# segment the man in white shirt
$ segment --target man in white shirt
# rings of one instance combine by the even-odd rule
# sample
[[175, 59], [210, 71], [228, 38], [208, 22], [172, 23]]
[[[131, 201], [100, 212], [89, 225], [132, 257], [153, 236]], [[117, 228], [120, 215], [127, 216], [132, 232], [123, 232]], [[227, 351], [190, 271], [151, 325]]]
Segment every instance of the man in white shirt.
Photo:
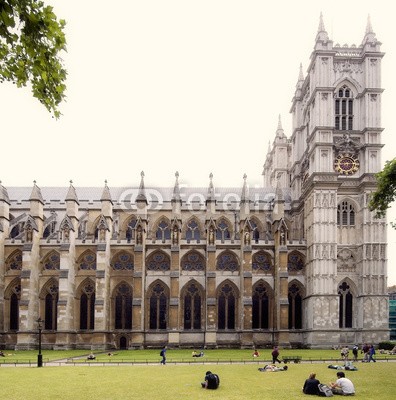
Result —
[[345, 377], [345, 373], [341, 371], [337, 372], [337, 378], [338, 378], [335, 383], [331, 383], [330, 385], [334, 394], [345, 395], [343, 396], [354, 395], [355, 393], [355, 389], [353, 383], [349, 379]]

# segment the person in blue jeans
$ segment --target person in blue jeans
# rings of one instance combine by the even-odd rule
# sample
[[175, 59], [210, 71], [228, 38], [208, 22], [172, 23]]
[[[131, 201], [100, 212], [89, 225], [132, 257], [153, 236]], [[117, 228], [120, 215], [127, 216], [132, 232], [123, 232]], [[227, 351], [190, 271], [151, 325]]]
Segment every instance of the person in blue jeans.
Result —
[[369, 352], [369, 357], [368, 362], [372, 361], [375, 362], [376, 362], [375, 357], [374, 359], [375, 354], [375, 350], [374, 345], [370, 345]]
[[160, 354], [162, 358], [161, 362], [159, 362], [163, 365], [167, 364], [166, 363], [166, 356], [167, 346], [164, 346], [160, 353]]

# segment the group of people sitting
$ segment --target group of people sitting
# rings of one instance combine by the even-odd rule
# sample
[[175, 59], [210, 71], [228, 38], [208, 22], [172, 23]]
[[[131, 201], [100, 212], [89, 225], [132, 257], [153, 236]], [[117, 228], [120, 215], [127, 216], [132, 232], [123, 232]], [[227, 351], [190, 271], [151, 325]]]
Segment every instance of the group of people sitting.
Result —
[[199, 353], [194, 350], [192, 353], [192, 357], [202, 357], [204, 356], [204, 352], [202, 351], [199, 352]]
[[345, 373], [342, 371], [338, 371], [336, 375], [337, 375], [337, 380], [334, 382], [332, 382], [328, 385], [321, 384], [317, 378], [315, 373], [311, 373], [308, 378], [304, 383], [302, 391], [306, 394], [310, 395], [314, 395], [325, 396], [325, 391], [330, 391], [334, 394], [342, 395], [347, 396], [355, 394], [355, 389], [353, 384], [351, 380], [345, 377]]

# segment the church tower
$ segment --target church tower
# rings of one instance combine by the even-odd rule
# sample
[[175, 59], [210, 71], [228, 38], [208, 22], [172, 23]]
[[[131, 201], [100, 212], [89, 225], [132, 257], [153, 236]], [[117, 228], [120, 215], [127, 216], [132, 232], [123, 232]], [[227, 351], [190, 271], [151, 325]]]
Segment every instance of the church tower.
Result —
[[[386, 221], [374, 219], [367, 206], [370, 194], [376, 188], [375, 173], [381, 171], [381, 93], [381, 62], [384, 55], [369, 20], [361, 46], [334, 45], [328, 36], [321, 16], [314, 47], [305, 80], [301, 70], [292, 104], [293, 128], [291, 139], [292, 154], [290, 174], [292, 200], [292, 212], [294, 221], [303, 221], [303, 233], [306, 243], [304, 325], [307, 330], [307, 342], [326, 345], [329, 341], [334, 343], [377, 342], [387, 338], [386, 257]], [[370, 332], [374, 327], [378, 328], [375, 335]]]

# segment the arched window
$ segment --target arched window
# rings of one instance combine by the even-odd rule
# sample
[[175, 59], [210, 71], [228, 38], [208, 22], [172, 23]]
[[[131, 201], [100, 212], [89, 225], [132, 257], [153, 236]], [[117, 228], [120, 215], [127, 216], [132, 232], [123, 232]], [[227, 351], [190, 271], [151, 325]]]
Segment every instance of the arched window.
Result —
[[205, 259], [202, 254], [201, 254], [196, 251], [190, 251], [182, 257], [181, 262], [181, 266], [182, 270], [187, 271], [201, 271], [205, 270]]
[[57, 330], [57, 314], [58, 292], [58, 285], [54, 283], [47, 287], [44, 298], [45, 302], [45, 318], [44, 316], [45, 324], [45, 330]]
[[200, 291], [195, 283], [191, 283], [188, 287], [185, 292], [184, 299], [184, 330], [197, 329], [201, 329], [201, 296]]
[[161, 221], [158, 225], [156, 233], [156, 239], [165, 242], [165, 240], [169, 240], [171, 237], [171, 235], [169, 225], [165, 220], [161, 220]]
[[269, 329], [269, 298], [267, 290], [263, 283], [258, 283], [254, 288], [252, 296], [252, 329]]
[[199, 227], [196, 221], [193, 218], [187, 225], [186, 236], [186, 241], [195, 240], [199, 241], [200, 239], [200, 234]]
[[93, 330], [94, 328], [95, 301], [95, 287], [90, 281], [83, 286], [80, 301], [80, 330]]
[[7, 258], [6, 263], [6, 270], [22, 270], [22, 253], [20, 250], [16, 250]]
[[252, 270], [258, 272], [263, 272], [267, 273], [272, 271], [272, 264], [270, 255], [262, 251], [253, 254], [252, 259]]
[[132, 329], [132, 293], [128, 284], [122, 283], [116, 288], [115, 301], [115, 329]]
[[343, 201], [342, 203], [338, 205], [337, 212], [337, 223], [338, 225], [347, 226], [354, 226], [355, 224], [355, 211], [353, 205], [346, 201]]
[[60, 268], [60, 257], [59, 253], [55, 251], [51, 251], [45, 258], [43, 262], [44, 269], [47, 270], [59, 270]]
[[289, 324], [288, 322], [289, 329], [302, 329], [302, 296], [301, 291], [299, 285], [293, 284], [289, 286], [288, 296], [289, 306]]
[[134, 269], [133, 256], [129, 253], [125, 251], [121, 251], [116, 254], [115, 254], [110, 263], [111, 267], [115, 270], [130, 270], [130, 271]]
[[219, 255], [217, 260], [216, 269], [222, 271], [232, 271], [230, 272], [238, 271], [239, 267], [239, 264], [237, 258], [233, 252], [229, 251], [225, 251]]
[[167, 318], [168, 314], [167, 310], [168, 306], [168, 301], [165, 289], [163, 285], [158, 282], [153, 288], [149, 299], [150, 303], [150, 307], [149, 312], [150, 312], [149, 319], [149, 329], [164, 330], [167, 328]]
[[146, 264], [147, 266], [147, 270], [154, 271], [166, 271], [170, 270], [170, 261], [169, 256], [161, 251], [155, 251], [149, 256]]
[[129, 222], [126, 229], [126, 240], [129, 242], [135, 238], [135, 234], [137, 219], [134, 217], [132, 217]]
[[339, 328], [352, 328], [353, 317], [353, 296], [350, 290], [350, 286], [344, 281], [339, 287], [338, 293], [339, 295]]
[[231, 239], [230, 229], [228, 224], [227, 223], [224, 219], [221, 219], [217, 225], [216, 235], [216, 239], [221, 241], [222, 242], [226, 241]]
[[96, 255], [93, 251], [89, 250], [87, 250], [87, 251], [83, 253], [79, 259], [78, 263], [80, 271], [81, 270], [96, 270]]
[[236, 321], [236, 295], [233, 288], [230, 284], [226, 283], [222, 285], [219, 291], [218, 298], [218, 329], [235, 329]]
[[339, 89], [335, 96], [335, 130], [353, 130], [353, 106], [352, 91], [345, 85]]
[[10, 311], [10, 320], [9, 329], [13, 331], [17, 331], [19, 328], [19, 305], [20, 299], [21, 287], [20, 283], [18, 283], [13, 285], [12, 291], [10, 297], [9, 309]]
[[293, 252], [288, 255], [288, 262], [287, 266], [289, 274], [290, 273], [296, 273], [301, 272], [304, 268], [305, 262], [303, 257], [300, 253], [296, 252]]

